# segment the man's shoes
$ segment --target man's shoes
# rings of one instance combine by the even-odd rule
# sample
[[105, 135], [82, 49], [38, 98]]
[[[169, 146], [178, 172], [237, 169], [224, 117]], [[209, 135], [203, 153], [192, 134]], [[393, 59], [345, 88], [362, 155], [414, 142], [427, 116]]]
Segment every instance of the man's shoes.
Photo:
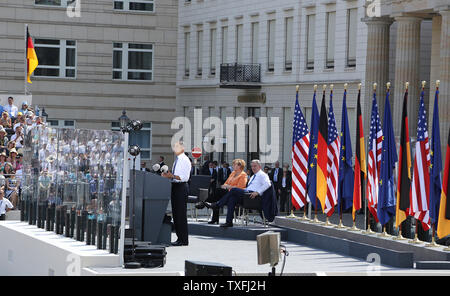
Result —
[[212, 220], [207, 223], [209, 224], [219, 224], [219, 221], [217, 220]]
[[214, 203], [204, 202], [204, 204], [207, 208], [215, 210], [213, 209], [219, 209], [219, 205], [218, 207], [217, 203], [213, 202]]
[[198, 204], [197, 205], [196, 203], [195, 208], [200, 210], [205, 208], [205, 203], [203, 202]]
[[182, 242], [177, 240], [177, 241], [171, 243], [172, 246], [186, 246], [189, 244], [187, 243], [182, 243]]
[[233, 223], [227, 223], [229, 222], [225, 223], [224, 223], [220, 225], [220, 227], [224, 227], [225, 228], [229, 227], [233, 227]]

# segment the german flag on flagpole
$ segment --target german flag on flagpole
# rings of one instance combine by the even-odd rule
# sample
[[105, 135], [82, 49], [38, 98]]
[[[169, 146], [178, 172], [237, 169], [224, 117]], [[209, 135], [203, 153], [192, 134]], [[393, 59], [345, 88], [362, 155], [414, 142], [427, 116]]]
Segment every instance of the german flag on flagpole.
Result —
[[363, 181], [366, 177], [366, 171], [365, 146], [364, 139], [363, 124], [360, 99], [361, 99], [361, 83], [359, 87], [357, 102], [357, 115], [356, 146], [355, 158], [354, 173], [354, 182], [353, 201], [352, 216], [354, 222], [356, 217], [355, 214], [357, 210], [361, 209], [362, 205], [362, 193], [364, 192], [363, 187]]
[[448, 197], [450, 190], [450, 130], [449, 128], [448, 142], [446, 156], [444, 174], [441, 197], [438, 223], [437, 234], [439, 238], [443, 238], [450, 234], [450, 200]]
[[27, 26], [26, 46], [26, 50], [27, 70], [27, 82], [32, 83], [30, 79], [30, 77], [38, 65], [38, 60], [34, 47], [32, 39], [30, 35]]
[[408, 210], [410, 206], [410, 198], [411, 176], [411, 168], [412, 166], [411, 157], [410, 140], [407, 110], [408, 94], [408, 83], [406, 83], [406, 88], [404, 96], [402, 116], [401, 132], [399, 153], [399, 157], [397, 193], [396, 212], [396, 227], [398, 228], [408, 215]]
[[327, 195], [327, 174], [328, 152], [328, 119], [325, 101], [325, 94], [326, 84], [323, 87], [323, 95], [320, 113], [319, 126], [318, 138], [318, 142], [317, 157], [318, 155], [317, 164], [317, 197], [321, 203], [322, 209], [325, 213], [325, 203]]

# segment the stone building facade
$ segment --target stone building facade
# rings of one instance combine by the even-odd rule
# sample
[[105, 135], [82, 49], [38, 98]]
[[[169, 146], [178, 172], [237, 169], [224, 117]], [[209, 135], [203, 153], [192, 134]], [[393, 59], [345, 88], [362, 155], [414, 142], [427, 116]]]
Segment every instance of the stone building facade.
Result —
[[32, 95], [33, 103], [45, 108], [53, 125], [60, 126], [93, 129], [113, 129], [124, 108], [130, 118], [142, 120], [145, 124], [145, 131], [136, 136], [136, 142], [145, 147], [142, 158], [156, 162], [160, 154], [172, 158], [170, 147], [170, 122], [175, 113], [176, 46], [177, 40], [177, 0], [167, 0], [144, 1], [138, 0], [78, 0], [80, 10], [78, 16], [75, 9], [68, 13], [67, 0], [5, 0], [0, 2], [0, 91], [4, 94], [24, 94], [24, 84], [25, 24], [28, 24], [29, 31], [34, 40], [40, 63], [27, 90]]

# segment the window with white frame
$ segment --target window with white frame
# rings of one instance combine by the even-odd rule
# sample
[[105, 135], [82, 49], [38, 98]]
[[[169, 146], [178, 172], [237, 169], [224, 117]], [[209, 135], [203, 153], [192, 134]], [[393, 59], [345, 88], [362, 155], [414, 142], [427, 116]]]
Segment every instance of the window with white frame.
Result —
[[228, 27], [222, 27], [222, 55], [221, 57], [222, 61], [220, 62], [225, 63], [226, 63], [228, 59]]
[[72, 0], [35, 0], [35, 5], [55, 6], [63, 7], [67, 7], [67, 4], [72, 2], [70, 1]]
[[328, 12], [327, 15], [327, 39], [326, 60], [326, 68], [334, 68], [335, 43], [335, 36], [336, 12]]
[[114, 9], [116, 10], [133, 11], [137, 11], [154, 12], [154, 0], [114, 0]]
[[72, 40], [64, 40], [42, 39], [35, 39], [34, 43], [36, 52], [39, 62], [38, 68], [34, 71], [34, 76], [45, 77], [72, 78], [76, 78], [76, 41]]
[[217, 30], [214, 28], [213, 27], [210, 31], [210, 73], [211, 75], [215, 75], [216, 71], [216, 54], [217, 34]]
[[49, 127], [54, 128], [65, 128], [74, 129], [75, 127], [75, 122], [74, 120], [56, 119], [48, 119], [47, 122]]
[[240, 24], [236, 26], [236, 63], [241, 64], [242, 64], [243, 58], [243, 26], [244, 25]]
[[[142, 129], [138, 131], [134, 131], [129, 134], [129, 145], [138, 145], [141, 150], [141, 155], [140, 153], [141, 160], [151, 160], [152, 148], [152, 122], [144, 122]], [[111, 127], [111, 131], [120, 131], [120, 122], [112, 122]]]
[[306, 69], [311, 70], [309, 69], [314, 69], [314, 56], [315, 36], [315, 15], [313, 14], [307, 16], [307, 50]]
[[190, 69], [190, 34], [189, 32], [185, 32], [184, 36], [185, 40], [185, 54], [184, 59], [185, 69], [184, 75], [185, 77], [189, 77]]
[[268, 23], [268, 45], [267, 49], [268, 53], [268, 70], [269, 72], [273, 72], [274, 70], [275, 56], [275, 20], [269, 20]]
[[251, 43], [252, 49], [252, 63], [256, 64], [257, 62], [258, 64], [258, 46], [259, 28], [259, 23], [255, 22], [253, 23], [252, 24], [252, 33], [251, 31], [252, 37], [252, 45]]
[[357, 27], [358, 23], [357, 14], [357, 8], [352, 8], [354, 9], [348, 9], [347, 14], [347, 67], [355, 67], [356, 65], [356, 49]]
[[285, 70], [287, 71], [291, 71], [292, 69], [292, 50], [293, 42], [292, 44], [293, 34], [293, 17], [289, 17], [284, 20], [286, 20], [285, 27]]
[[202, 74], [203, 53], [203, 31], [197, 31], [197, 76], [201, 76]]
[[153, 44], [120, 43], [113, 43], [113, 79], [118, 80], [146, 80], [150, 81], [153, 80]]

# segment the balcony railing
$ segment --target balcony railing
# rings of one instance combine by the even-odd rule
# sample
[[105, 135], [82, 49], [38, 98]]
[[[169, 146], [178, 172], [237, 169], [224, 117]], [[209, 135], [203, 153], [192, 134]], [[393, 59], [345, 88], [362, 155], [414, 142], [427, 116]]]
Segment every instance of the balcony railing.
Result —
[[261, 77], [261, 64], [239, 64], [235, 63], [233, 64], [221, 64], [220, 71], [220, 79], [221, 87], [245, 88], [249, 88], [260, 87]]

